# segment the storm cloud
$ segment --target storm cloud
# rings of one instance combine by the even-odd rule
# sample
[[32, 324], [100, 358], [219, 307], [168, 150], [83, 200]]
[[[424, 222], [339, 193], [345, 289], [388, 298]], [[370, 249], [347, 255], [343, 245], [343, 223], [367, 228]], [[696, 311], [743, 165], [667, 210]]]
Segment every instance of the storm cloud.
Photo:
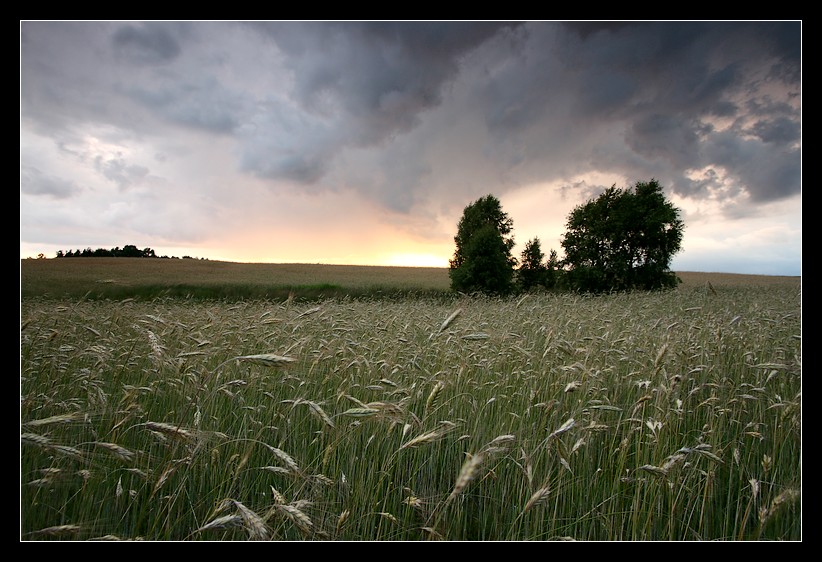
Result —
[[801, 194], [801, 22], [21, 22], [21, 197], [74, 199], [115, 187], [121, 194], [150, 181], [162, 183], [172, 208], [176, 195], [210, 211], [228, 201], [244, 201], [265, 190], [281, 198], [351, 193], [430, 236], [435, 215], [452, 215], [472, 199], [487, 194], [514, 194], [533, 185], [552, 186], [546, 196], [576, 202], [602, 188], [656, 178], [674, 195], [697, 205], [708, 197], [733, 218], [759, 214], [756, 206], [788, 200]]

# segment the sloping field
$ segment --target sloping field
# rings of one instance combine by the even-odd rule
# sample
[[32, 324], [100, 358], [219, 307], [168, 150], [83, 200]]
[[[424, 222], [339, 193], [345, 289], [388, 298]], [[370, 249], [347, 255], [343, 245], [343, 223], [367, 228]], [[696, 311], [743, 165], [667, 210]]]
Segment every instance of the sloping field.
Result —
[[[257, 264], [188, 259], [104, 258], [61, 258], [63, 259], [21, 260], [21, 297], [46, 296], [57, 298], [117, 298], [167, 296], [233, 297], [282, 299], [292, 296], [312, 298], [384, 294], [434, 294], [448, 291], [450, 284], [447, 268], [423, 268], [376, 266], [352, 266], [313, 264]], [[771, 285], [797, 284], [799, 277], [745, 275], [717, 273], [678, 272], [684, 286]]]
[[449, 290], [448, 270], [443, 268], [427, 268], [329, 265], [317, 264], [257, 264], [188, 259], [109, 258], [65, 258], [41, 260], [21, 260], [21, 296], [82, 297], [110, 297], [153, 296], [157, 295], [223, 297], [239, 296], [273, 298], [285, 298], [292, 294], [313, 298], [370, 294], [382, 291], [412, 293], [416, 291], [436, 292]]
[[20, 539], [25, 540], [299, 540], [384, 541], [443, 540], [723, 541], [740, 540], [795, 541], [802, 539], [802, 365], [801, 278], [683, 272], [677, 290], [597, 295], [542, 293], [499, 299], [460, 295], [448, 291], [448, 269], [255, 264], [137, 258], [66, 258], [21, 261], [20, 346]]

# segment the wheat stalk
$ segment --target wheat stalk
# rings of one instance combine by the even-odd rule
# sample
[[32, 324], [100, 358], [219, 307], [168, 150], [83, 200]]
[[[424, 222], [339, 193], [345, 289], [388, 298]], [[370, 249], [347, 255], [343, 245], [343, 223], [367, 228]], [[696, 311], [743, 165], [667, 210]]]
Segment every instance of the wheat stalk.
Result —
[[275, 504], [278, 505], [286, 504], [287, 502], [285, 497], [277, 490], [272, 486], [270, 486], [272, 494], [272, 498]]
[[310, 533], [313, 527], [313, 523], [309, 517], [295, 505], [283, 504], [281, 505], [275, 505], [274, 510], [283, 514], [302, 532], [306, 534]]
[[337, 519], [336, 528], [335, 532], [338, 534], [349, 517], [351, 512], [347, 509], [342, 511], [339, 515]]
[[571, 430], [576, 424], [574, 418], [570, 418], [567, 420], [558, 429], [554, 431], [546, 438], [546, 442], [557, 436], [567, 432]]
[[445, 385], [442, 381], [437, 381], [433, 387], [426, 401], [424, 412], [427, 415], [436, 403], [438, 397], [443, 389], [444, 389]]
[[656, 475], [654, 476], [664, 477], [668, 475], [668, 470], [662, 467], [658, 467], [650, 464], [639, 466], [637, 470], [641, 470]]
[[47, 450], [58, 453], [62, 455], [79, 459], [83, 459], [83, 453], [78, 449], [69, 446], [56, 444], [46, 437], [41, 435], [30, 433], [23, 433], [21, 436], [21, 444], [38, 446]]
[[231, 359], [229, 361], [233, 360], [242, 361], [269, 367], [277, 367], [289, 364], [295, 362], [296, 358], [269, 353], [264, 354], [259, 354], [238, 356]]
[[27, 485], [35, 487], [44, 488], [51, 486], [58, 478], [62, 476], [62, 471], [59, 469], [41, 469], [44, 473], [42, 477], [28, 482]]
[[678, 450], [677, 453], [685, 453], [683, 454], [695, 453], [699, 455], [704, 456], [712, 460], [721, 464], [725, 464], [723, 460], [715, 454], [710, 451], [711, 446], [705, 443], [701, 443], [693, 447], [683, 447]]
[[89, 418], [87, 414], [82, 412], [73, 412], [71, 413], [57, 415], [37, 420], [28, 421], [23, 424], [28, 427], [36, 427], [59, 423], [69, 423], [81, 421], [84, 422], [88, 422]]
[[469, 454], [462, 466], [454, 487], [446, 502], [447, 503], [464, 491], [464, 490], [475, 477], [485, 459], [483, 453], [478, 453], [474, 455]]
[[250, 363], [273, 368], [282, 367], [287, 365], [296, 361], [296, 359], [288, 356], [271, 353], [265, 353], [263, 354], [256, 354], [236, 356], [222, 362], [213, 369], [215, 373], [224, 365], [233, 361], [249, 362]]
[[489, 334], [482, 332], [478, 332], [480, 333], [475, 333], [463, 335], [462, 338], [464, 340], [484, 340], [490, 338]]
[[433, 430], [418, 436], [412, 439], [401, 446], [399, 450], [416, 447], [422, 445], [437, 441], [445, 435], [457, 428], [455, 423], [448, 421], [441, 421], [439, 427]]
[[297, 464], [292, 457], [280, 449], [266, 444], [264, 444], [278, 459], [284, 463], [289, 471], [296, 474], [302, 473]]
[[180, 440], [188, 442], [192, 442], [196, 441], [196, 436], [194, 432], [181, 427], [162, 422], [150, 422], [144, 422], [142, 425], [151, 431]]
[[566, 393], [573, 392], [582, 385], [580, 381], [573, 381], [569, 383], [565, 386], [564, 392]]
[[164, 349], [160, 342], [159, 338], [150, 330], [146, 330], [152, 350], [155, 359], [159, 360], [163, 358], [164, 353]]
[[547, 500], [549, 496], [551, 491], [549, 486], [544, 486], [533, 493], [529, 499], [526, 503], [524, 508], [523, 513], [528, 511], [534, 507], [544, 504]]
[[760, 526], [764, 527], [768, 520], [772, 517], [785, 505], [787, 505], [801, 497], [799, 490], [788, 488], [783, 491], [772, 500], [770, 506], [763, 506], [760, 510], [759, 514], [760, 522]]
[[366, 408], [379, 410], [379, 417], [394, 422], [403, 422], [407, 417], [411, 417], [413, 421], [419, 424], [419, 420], [416, 415], [406, 410], [403, 404], [404, 400], [401, 400], [399, 404], [391, 402], [371, 402], [365, 405]]
[[495, 454], [507, 452], [517, 439], [513, 434], [503, 434], [495, 438], [484, 446], [481, 452], [484, 454]]
[[302, 318], [302, 317], [310, 315], [320, 311], [322, 307], [315, 307], [310, 309], [309, 309], [299, 314], [296, 318]]
[[136, 453], [118, 445], [113, 443], [101, 442], [94, 442], [94, 445], [108, 451], [117, 458], [124, 461], [130, 462], [136, 457]]
[[307, 404], [312, 414], [322, 421], [324, 424], [333, 429], [336, 425], [334, 423], [324, 410], [316, 403], [311, 401], [304, 400], [302, 403]]
[[436, 333], [431, 336], [441, 333], [462, 313], [462, 309], [459, 308], [454, 311], [443, 321]]
[[358, 408], [351, 408], [338, 415], [349, 416], [358, 418], [362, 418], [374, 416], [380, 413], [379, 409], [367, 407], [362, 407]]
[[208, 530], [222, 530], [239, 527], [243, 526], [243, 518], [239, 515], [231, 514], [229, 515], [221, 516], [198, 528], [195, 532], [200, 532]]
[[38, 434], [30, 433], [21, 433], [21, 443], [25, 445], [33, 445], [43, 447], [51, 447], [51, 442], [49, 438]]
[[55, 536], [70, 535], [76, 534], [83, 528], [78, 525], [66, 524], [64, 525], [52, 526], [28, 533], [32, 535]]
[[269, 537], [269, 531], [265, 524], [265, 522], [260, 516], [240, 502], [235, 500], [230, 500], [238, 510], [239, 514], [251, 540], [267, 540]]
[[166, 482], [171, 475], [179, 468], [180, 464], [174, 461], [168, 464], [158, 478], [156, 482], [152, 491], [152, 495], [156, 494], [156, 493]]

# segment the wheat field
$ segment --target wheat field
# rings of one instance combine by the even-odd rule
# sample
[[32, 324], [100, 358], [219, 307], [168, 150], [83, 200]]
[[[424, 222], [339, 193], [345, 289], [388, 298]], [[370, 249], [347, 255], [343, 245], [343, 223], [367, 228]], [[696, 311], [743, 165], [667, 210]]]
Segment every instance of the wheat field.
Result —
[[447, 268], [331, 265], [321, 264], [276, 264], [242, 263], [189, 259], [107, 258], [62, 258], [58, 259], [21, 259], [21, 293], [23, 297], [48, 296], [54, 298], [112, 298], [180, 296], [204, 295], [208, 298], [263, 298], [283, 300], [291, 294], [317, 299], [335, 296], [400, 293], [405, 294], [448, 292], [450, 284]]
[[686, 282], [672, 292], [594, 296], [540, 294], [508, 299], [471, 298], [382, 300], [341, 298], [312, 301], [70, 300], [38, 297], [21, 299], [20, 423], [21, 540], [279, 541], [499, 541], [554, 540], [601, 541], [802, 540], [801, 287], [798, 278], [777, 283], [728, 283], [712, 278]]

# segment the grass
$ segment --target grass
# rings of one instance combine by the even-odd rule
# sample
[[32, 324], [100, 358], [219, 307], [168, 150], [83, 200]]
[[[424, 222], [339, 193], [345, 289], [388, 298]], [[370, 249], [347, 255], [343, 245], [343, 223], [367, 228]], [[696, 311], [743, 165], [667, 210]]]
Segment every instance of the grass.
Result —
[[[315, 301], [331, 298], [366, 298], [449, 297], [450, 281], [447, 268], [325, 265], [315, 264], [251, 264], [188, 259], [108, 258], [63, 258], [59, 259], [21, 259], [21, 294], [22, 298], [43, 297], [59, 299], [114, 299], [138, 298], [146, 300], [165, 297], [178, 297], [202, 300], [223, 300], [264, 299], [278, 301], [289, 299]], [[678, 272], [684, 286], [752, 286], [795, 285], [800, 278], [793, 277], [708, 273]]]
[[424, 295], [431, 296], [448, 292], [450, 284], [447, 268], [433, 268], [344, 266], [311, 264], [250, 264], [188, 259], [106, 258], [64, 258], [60, 259], [21, 260], [21, 294], [23, 298], [34, 297], [104, 299], [179, 297], [197, 299], [255, 299], [284, 300], [288, 298], [314, 301], [329, 298], [376, 296], [399, 298]]
[[507, 299], [466, 298], [357, 299], [346, 296], [302, 303], [298, 299], [208, 300], [164, 298], [117, 301], [36, 296], [21, 299], [21, 540], [608, 540], [801, 540], [801, 287], [798, 279], [695, 278], [671, 292], [590, 297], [546, 294]]

